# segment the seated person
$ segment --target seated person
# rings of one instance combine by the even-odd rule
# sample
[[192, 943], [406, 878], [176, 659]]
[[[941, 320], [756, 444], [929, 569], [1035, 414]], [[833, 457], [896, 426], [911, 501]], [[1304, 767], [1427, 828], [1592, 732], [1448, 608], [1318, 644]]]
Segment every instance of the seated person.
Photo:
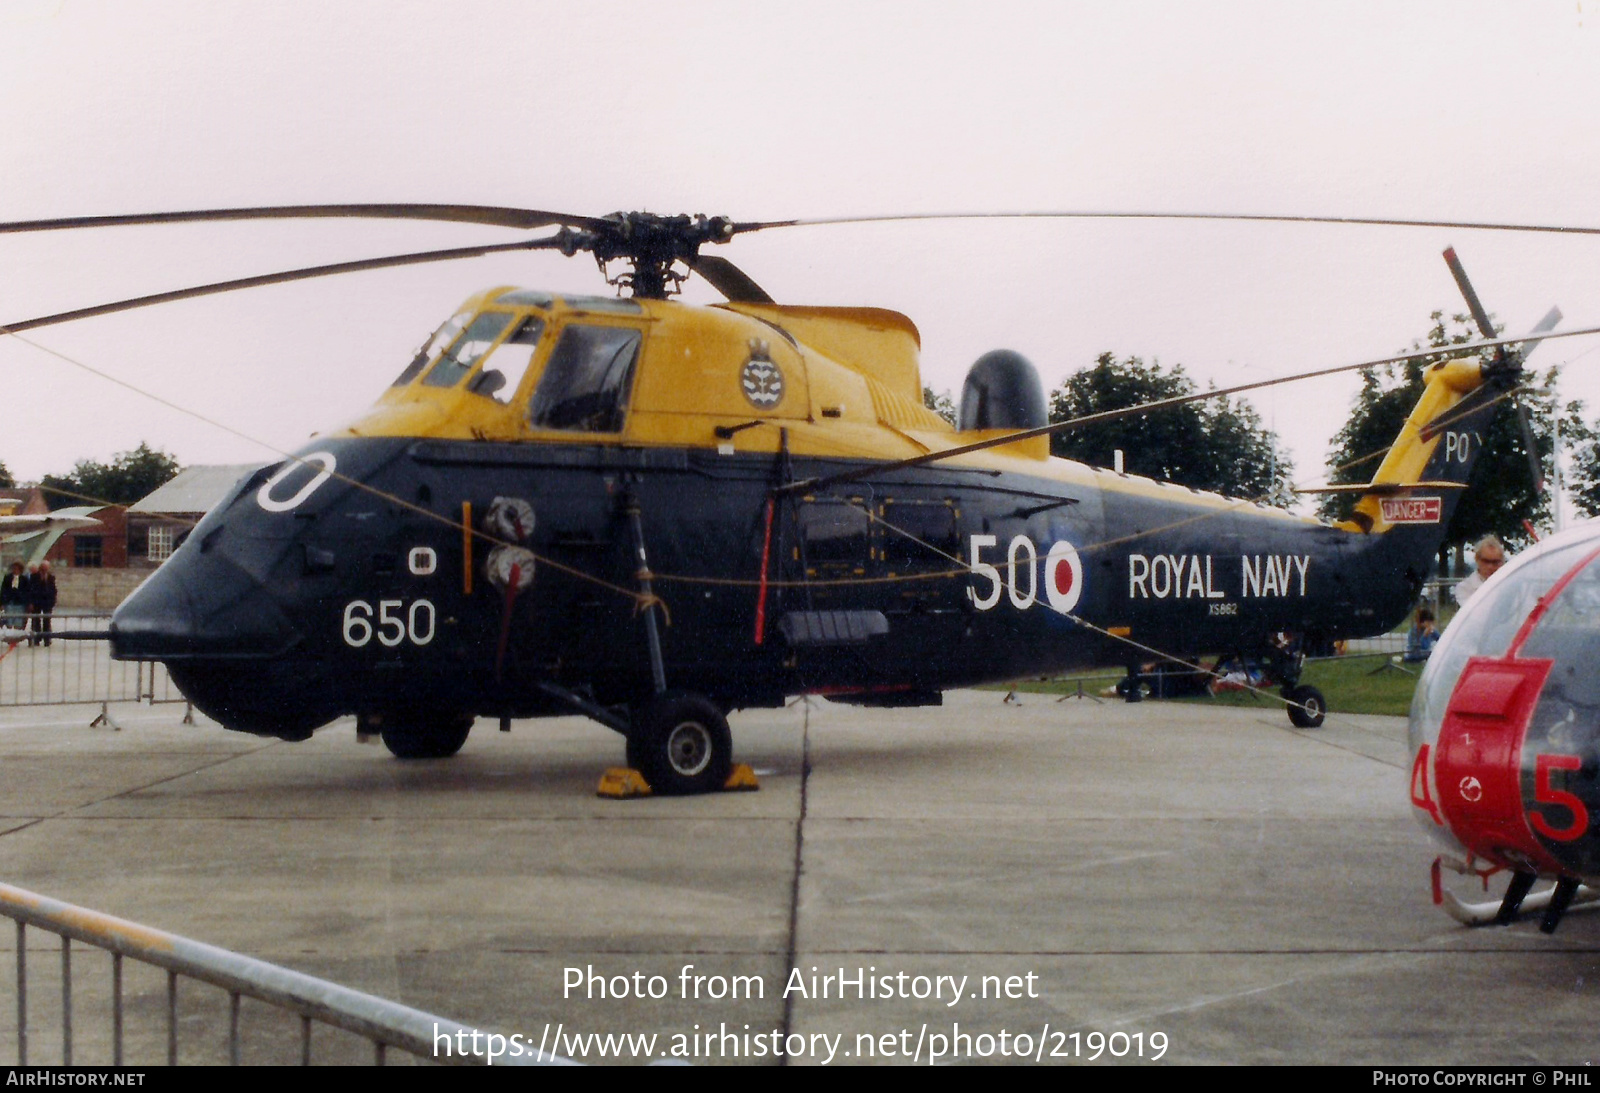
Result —
[[1417, 609], [1414, 625], [1408, 633], [1402, 660], [1407, 663], [1418, 663], [1427, 661], [1439, 637], [1433, 612], [1425, 606]]

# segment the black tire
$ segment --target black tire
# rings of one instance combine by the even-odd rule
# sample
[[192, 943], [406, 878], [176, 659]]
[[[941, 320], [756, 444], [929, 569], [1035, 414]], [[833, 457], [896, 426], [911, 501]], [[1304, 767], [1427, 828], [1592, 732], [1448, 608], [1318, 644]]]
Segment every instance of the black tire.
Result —
[[640, 771], [655, 792], [664, 795], [685, 795], [718, 791], [725, 785], [731, 769], [731, 732], [719, 706], [704, 696], [691, 692], [669, 691], [649, 699], [636, 710], [626, 747], [628, 765]]
[[1325, 698], [1319, 690], [1309, 685], [1302, 685], [1295, 688], [1286, 696], [1291, 704], [1287, 708], [1290, 721], [1296, 728], [1318, 728], [1323, 724], [1327, 708]]
[[472, 715], [425, 713], [388, 713], [384, 715], [380, 730], [383, 743], [395, 757], [406, 760], [447, 758], [457, 753], [465, 743], [474, 723]]

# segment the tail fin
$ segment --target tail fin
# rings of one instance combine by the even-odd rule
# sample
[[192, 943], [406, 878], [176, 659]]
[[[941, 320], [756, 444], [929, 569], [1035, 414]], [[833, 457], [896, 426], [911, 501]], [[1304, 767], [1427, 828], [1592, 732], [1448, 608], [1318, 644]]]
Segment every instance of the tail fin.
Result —
[[1425, 390], [1368, 486], [1351, 488], [1362, 493], [1350, 521], [1356, 529], [1383, 533], [1397, 526], [1420, 524], [1437, 525], [1437, 538], [1441, 538], [1482, 450], [1501, 398], [1520, 378], [1520, 367], [1510, 361], [1488, 365], [1475, 360], [1452, 360], [1431, 366], [1425, 374]]
[[[1521, 380], [1523, 359], [1562, 318], [1558, 308], [1552, 308], [1530, 332], [1530, 337], [1517, 349], [1498, 348], [1489, 364], [1468, 360], [1444, 361], [1426, 370], [1424, 392], [1369, 485], [1363, 490], [1353, 512], [1351, 523], [1361, 531], [1386, 532], [1399, 525], [1436, 524], [1430, 537], [1436, 550], [1483, 448], [1499, 402]], [[1493, 340], [1497, 333], [1453, 248], [1445, 249], [1444, 258], [1482, 336]], [[1518, 407], [1536, 485], [1542, 477], [1524, 410]]]

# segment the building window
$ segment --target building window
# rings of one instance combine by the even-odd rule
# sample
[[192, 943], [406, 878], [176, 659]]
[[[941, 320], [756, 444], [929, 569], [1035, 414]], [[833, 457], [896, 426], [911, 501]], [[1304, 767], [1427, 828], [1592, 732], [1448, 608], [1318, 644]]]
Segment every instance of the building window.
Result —
[[147, 560], [159, 562], [166, 560], [173, 552], [173, 528], [163, 526], [153, 526], [148, 529], [147, 546]]
[[73, 566], [77, 568], [100, 568], [102, 564], [102, 536], [74, 536], [73, 557]]

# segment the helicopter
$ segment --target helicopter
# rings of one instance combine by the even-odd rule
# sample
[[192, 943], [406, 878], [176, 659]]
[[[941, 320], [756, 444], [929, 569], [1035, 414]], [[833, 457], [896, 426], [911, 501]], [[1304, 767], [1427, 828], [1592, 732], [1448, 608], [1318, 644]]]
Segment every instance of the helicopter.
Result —
[[[1433, 866], [1433, 900], [1465, 925], [1510, 924], [1523, 912], [1542, 912], [1541, 931], [1552, 934], [1569, 908], [1600, 899], [1600, 892], [1587, 886], [1600, 876], [1600, 839], [1590, 819], [1600, 810], [1600, 740], [1596, 727], [1600, 698], [1593, 672], [1600, 614], [1600, 521], [1590, 521], [1545, 539], [1508, 563], [1474, 593], [1444, 633], [1420, 677], [1410, 714], [1410, 799], [1414, 816], [1444, 850]], [[1441, 867], [1483, 880], [1509, 872], [1509, 882], [1500, 901], [1466, 903], [1442, 886]], [[1532, 893], [1540, 877], [1555, 880], [1549, 888]]]
[[[369, 411], [242, 479], [114, 614], [109, 633], [114, 658], [161, 661], [193, 705], [229, 729], [295, 740], [346, 714], [401, 758], [445, 758], [461, 748], [475, 721], [581, 714], [625, 736], [627, 762], [660, 794], [721, 789], [733, 768], [729, 711], [779, 705], [801, 692], [868, 707], [935, 706], [946, 689], [1099, 666], [1125, 667], [1133, 680], [1144, 661], [1224, 650], [1265, 660], [1297, 727], [1321, 725], [1325, 696], [1299, 681], [1306, 646], [1390, 630], [1415, 602], [1500, 402], [1516, 388], [1524, 355], [1560, 318], [1554, 311], [1529, 335], [1455, 347], [1495, 357], [1430, 364], [1421, 400], [1369, 484], [1356, 486], [1354, 517], [1339, 524], [1052, 457], [1043, 389], [1033, 365], [1011, 351], [988, 353], [971, 367], [954, 427], [922, 405], [918, 330], [908, 317], [881, 308], [780, 305], [734, 264], [700, 250], [754, 230], [814, 223], [628, 213], [599, 217], [479, 206], [349, 205], [258, 208], [0, 223], [3, 232], [211, 220], [341, 216], [436, 219], [556, 231], [529, 240], [348, 262], [183, 289], [5, 325], [8, 333], [182, 298], [312, 277], [521, 249], [591, 254], [623, 296], [599, 297], [498, 286], [472, 295], [425, 342]], [[670, 298], [695, 273], [728, 297], [721, 305], [695, 307]]]

